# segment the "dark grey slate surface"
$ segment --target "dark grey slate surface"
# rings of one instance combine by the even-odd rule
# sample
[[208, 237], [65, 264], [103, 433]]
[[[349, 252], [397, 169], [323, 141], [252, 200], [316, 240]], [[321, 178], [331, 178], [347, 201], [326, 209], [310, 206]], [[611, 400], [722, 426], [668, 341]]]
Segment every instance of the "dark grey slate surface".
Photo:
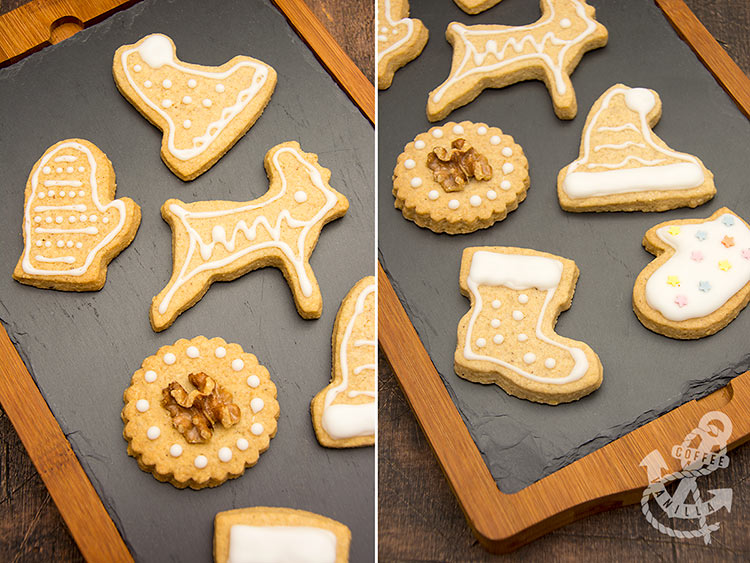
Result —
[[[645, 230], [667, 219], [706, 217], [723, 205], [750, 219], [750, 198], [748, 194], [750, 125], [685, 43], [681, 41], [652, 0], [601, 0], [589, 2], [597, 8], [597, 17], [610, 31], [609, 45], [585, 55], [572, 77], [580, 108], [575, 120], [566, 123], [555, 118], [548, 92], [542, 82], [525, 82], [498, 90], [485, 90], [474, 102], [452, 113], [445, 121], [484, 121], [512, 135], [523, 148], [530, 163], [531, 186], [526, 201], [506, 219], [491, 228], [468, 235], [437, 235], [406, 220], [393, 207], [391, 177], [397, 156], [415, 135], [431, 127], [425, 116], [427, 94], [449, 74], [452, 51], [443, 34], [449, 22], [523, 25], [539, 18], [539, 3], [531, 0], [506, 0], [479, 16], [467, 16], [449, 1], [411, 0], [411, 16], [421, 18], [430, 31], [430, 40], [421, 56], [396, 73], [392, 87], [379, 95], [379, 244], [381, 260], [500, 489], [509, 493], [520, 489], [690, 399], [706, 395], [750, 367], [750, 311], [746, 311], [718, 335], [693, 342], [674, 341], [646, 330], [631, 311], [632, 286], [638, 273], [653, 257], [640, 246]], [[500, 388], [478, 385], [456, 377], [453, 367], [457, 323], [470, 306], [457, 287], [462, 248], [479, 245], [523, 246], [575, 259], [581, 274], [571, 309], [560, 317], [556, 332], [589, 343], [604, 364], [604, 383], [598, 391], [576, 403], [551, 407], [508, 397]], [[718, 194], [712, 201], [694, 210], [683, 209], [657, 214], [640, 213], [572, 214], [561, 211], [556, 196], [556, 173], [577, 157], [582, 127], [592, 103], [609, 87], [617, 82], [656, 89], [661, 95], [664, 115], [654, 131], [675, 149], [698, 155], [715, 175]]]
[[[341, 300], [358, 279], [373, 272], [373, 128], [324, 70], [270, 2], [237, 0], [172, 2], [148, 0], [0, 73], [0, 170], [4, 204], [0, 209], [0, 317], [137, 561], [210, 561], [214, 514], [219, 510], [258, 505], [285, 506], [315, 511], [341, 521], [353, 529], [352, 561], [374, 560], [374, 448], [338, 451], [321, 448], [315, 439], [309, 413], [309, 401], [330, 380], [331, 329]], [[277, 437], [253, 469], [213, 490], [178, 490], [140, 471], [127, 452], [119, 417], [123, 392], [142, 360], [163, 345], [201, 334], [239, 343], [268, 367], [278, 388], [281, 413]], [[263, 155], [273, 145], [293, 138], [320, 157], [320, 163], [333, 171], [331, 184], [350, 199], [348, 215], [324, 228], [311, 260], [324, 296], [322, 319], [305, 322], [296, 312], [289, 289], [278, 269], [258, 270], [230, 283], [216, 283], [196, 306], [179, 317], [171, 328], [157, 335], [149, 327], [148, 310], [152, 297], [162, 289], [171, 274], [171, 231], [158, 212], [163, 201], [173, 196], [188, 201], [212, 199], [247, 200], [261, 195], [269, 187], [263, 168]], [[249, 133], [213, 168], [193, 182], [183, 184], [159, 159], [160, 134], [117, 91], [110, 72], [115, 48], [153, 32], [164, 32], [175, 40], [181, 60], [215, 66], [238, 54], [248, 54], [271, 64], [278, 72], [278, 85], [268, 108]], [[99, 146], [113, 162], [120, 196], [131, 196], [142, 208], [143, 220], [135, 242], [110, 264], [107, 283], [100, 292], [80, 294], [41, 290], [17, 284], [10, 276], [22, 249], [21, 229], [24, 189], [31, 166], [51, 144], [69, 137], [84, 137]]]

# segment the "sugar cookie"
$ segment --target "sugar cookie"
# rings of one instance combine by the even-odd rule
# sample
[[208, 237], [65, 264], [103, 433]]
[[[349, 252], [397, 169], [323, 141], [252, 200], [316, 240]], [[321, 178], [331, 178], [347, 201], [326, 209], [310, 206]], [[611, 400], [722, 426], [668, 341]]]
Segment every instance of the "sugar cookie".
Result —
[[396, 71], [417, 57], [422, 51], [428, 40], [428, 30], [419, 19], [409, 18], [409, 0], [380, 0], [378, 3], [377, 24], [377, 45], [378, 89], [389, 89]]
[[473, 15], [480, 13], [498, 4], [502, 0], [454, 0], [457, 6], [467, 13]]

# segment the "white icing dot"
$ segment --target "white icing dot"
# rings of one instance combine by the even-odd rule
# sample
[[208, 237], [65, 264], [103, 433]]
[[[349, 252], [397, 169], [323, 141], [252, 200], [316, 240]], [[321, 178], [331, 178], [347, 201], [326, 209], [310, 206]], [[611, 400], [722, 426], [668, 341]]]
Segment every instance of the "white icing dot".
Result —
[[189, 129], [191, 126], [192, 125], [191, 120], [187, 119], [185, 121], [184, 119], [183, 126], [184, 128]]
[[135, 66], [134, 64], [133, 70], [136, 72], [140, 72], [142, 69], [141, 65], [137, 64]]
[[83, 172], [85, 171], [85, 167], [83, 166], [79, 166], [78, 169], [79, 172]]
[[197, 85], [197, 81], [194, 79], [189, 79], [187, 83], [188, 87], [193, 88], [195, 88]]
[[453, 210], [457, 209], [458, 208], [460, 204], [458, 200], [454, 199], [451, 199], [449, 202], [448, 207]]
[[69, 193], [68, 191], [68, 196], [72, 198], [73, 198], [77, 195], [76, 194], [74, 191], [70, 191]]
[[516, 320], [519, 321], [523, 319], [524, 317], [523, 313], [522, 312], [518, 310], [514, 310], [512, 313], [512, 317]]
[[49, 248], [50, 246], [51, 248], [51, 243], [50, 241], [46, 241], [45, 243], [45, 247]]
[[226, 355], [226, 350], [224, 347], [220, 346], [215, 349], [215, 356], [218, 358], [224, 358]]
[[182, 103], [185, 104], [189, 104], [192, 102], [192, 98], [191, 97], [187, 95], [182, 98]]
[[225, 90], [225, 86], [222, 84], [217, 84], [215, 87], [215, 91], [218, 93], [223, 93]]
[[206, 467], [208, 462], [207, 457], [203, 455], [199, 455], [195, 457], [194, 462], [195, 467], [199, 469], [202, 469]]
[[473, 207], [477, 207], [482, 204], [481, 203], [481, 197], [477, 195], [473, 195], [470, 199], [470, 203]]
[[223, 462], [227, 462], [231, 461], [233, 455], [231, 450], [230, 448], [225, 446], [225, 447], [220, 448], [218, 451], [218, 458]]
[[61, 216], [59, 216], [55, 218], [55, 222], [59, 224], [63, 222], [63, 217]]
[[501, 140], [499, 136], [495, 135], [490, 138], [490, 142], [492, 145], [496, 145], [500, 144]]
[[300, 190], [296, 192], [295, 191], [294, 198], [297, 203], [304, 203], [307, 199], [307, 195], [305, 191]]
[[170, 352], [165, 354], [163, 360], [167, 365], [171, 365], [175, 363], [176, 361], [176, 355]]
[[496, 344], [500, 344], [503, 342], [504, 338], [502, 335], [498, 334], [495, 334], [493, 338], [493, 342]]
[[69, 222], [71, 223], [75, 223], [77, 219], [75, 216], [71, 215], [69, 218]]
[[413, 188], [417, 188], [421, 186], [422, 184], [422, 179], [418, 177], [413, 177], [415, 178], [412, 178], [410, 183]]
[[249, 446], [249, 442], [244, 438], [239, 438], [236, 443], [237, 448], [242, 451], [243, 451], [247, 450]]
[[519, 295], [518, 298], [519, 303], [524, 304], [528, 303], [529, 299], [528, 295], [522, 293], [522, 294]]
[[509, 147], [504, 147], [502, 150], [502, 155], [506, 157], [511, 157], [513, 153], [512, 149]]
[[440, 129], [434, 129], [432, 132], [433, 137], [438, 138], [442, 138], [443, 135], [443, 131]]
[[502, 169], [504, 174], [509, 174], [513, 172], [514, 168], [513, 164], [508, 162], [507, 162], [503, 164]]
[[70, 166], [66, 168], [66, 172], [68, 173], [72, 173], [74, 172], [74, 168], [71, 166]]
[[83, 245], [82, 242], [77, 242], [75, 246], [80, 249]]
[[556, 360], [553, 358], [547, 358], [544, 363], [545, 367], [549, 369], [553, 369], [554, 368], [556, 364]]
[[48, 196], [52, 197], [54, 196], [56, 192], [53, 190], [49, 190], [47, 193]]
[[40, 223], [42, 220], [43, 219], [39, 216], [36, 216], [34, 219], [35, 222]]
[[37, 240], [36, 243], [35, 243], [37, 247], [43, 246], [41, 245], [43, 244], [41, 240]]
[[172, 101], [168, 99], [163, 99], [165, 100], [162, 100], [161, 104], [164, 108], [168, 108], [171, 107], [173, 102]]
[[207, 108], [212, 106], [212, 101], [209, 99], [207, 98], [202, 101], [202, 105]]
[[560, 20], [559, 25], [563, 28], [568, 28], [571, 26], [571, 22], [568, 18], [564, 18]]
[[154, 440], [158, 438], [160, 435], [160, 428], [156, 426], [152, 426], [148, 428], [147, 432], [147, 436], [150, 440]]
[[262, 398], [257, 397], [252, 399], [250, 405], [253, 412], [253, 413], [257, 413], [263, 409], [264, 407], [264, 402]]
[[43, 199], [45, 196], [46, 195], [43, 191], [39, 193], [38, 196], [41, 199]]
[[415, 148], [420, 150], [425, 148], [425, 142], [421, 140], [417, 140], [414, 144]]
[[497, 328], [499, 327], [501, 323], [500, 320], [495, 318], [491, 320], [491, 325], [493, 328]]
[[172, 444], [169, 451], [172, 457], [178, 457], [182, 454], [183, 450], [182, 446], [178, 444]]
[[506, 191], [510, 189], [511, 185], [511, 182], [507, 180], [503, 180], [500, 185], [501, 189], [506, 190]]
[[260, 382], [260, 378], [256, 375], [250, 375], [247, 379], [247, 383], [250, 387], [255, 388], [259, 387]]
[[50, 223], [54, 220], [49, 216], [45, 218], [45, 222], [48, 223]]
[[92, 215], [89, 216], [89, 221], [94, 222], [98, 221], [97, 220], [97, 216], [92, 214]]
[[439, 192], [436, 190], [431, 190], [428, 194], [428, 198], [433, 201], [438, 199], [439, 195]]
[[171, 88], [172, 84], [171, 80], [167, 79], [165, 79], [164, 81], [163, 79], [162, 86], [167, 89], [170, 88]]
[[412, 159], [406, 159], [404, 163], [404, 167], [407, 169], [412, 169], [414, 168], [416, 164], [414, 160]]
[[107, 224], [109, 222], [109, 218], [105, 216], [105, 217], [102, 218], [102, 222], [105, 224]]
[[476, 341], [476, 343], [477, 347], [481, 348], [485, 346], [486, 346], [486, 340], [483, 338], [478, 338]]
[[[85, 195], [85, 191], [84, 190], [80, 190], [78, 193], [79, 196], [82, 197]], [[82, 166], [81, 168], [83, 168]], [[81, 171], [83, 171], [82, 169]]]
[[477, 134], [481, 135], [485, 135], [487, 132], [488, 131], [486, 127], [484, 126], [479, 126], [477, 129]]
[[149, 383], [153, 383], [157, 378], [157, 376], [156, 372], [152, 370], [147, 370], [144, 376], [145, 381]]
[[487, 194], [486, 195], [487, 199], [491, 201], [495, 200], [497, 197], [497, 193], [493, 190], [488, 190]]
[[63, 170], [62, 167], [57, 167], [56, 170], [57, 173], [62, 173]]
[[233, 360], [231, 364], [232, 369], [235, 371], [241, 371], [244, 367], [244, 363], [242, 359], [236, 358], [238, 359]]
[[43, 173], [47, 174], [51, 173], [51, 168], [49, 166], [45, 166], [43, 169]]
[[395, 29], [392, 30], [392, 34], [394, 35], [398, 35], [398, 29], [393, 28]]
[[144, 87], [148, 88], [152, 87], [153, 84], [152, 83], [150, 80], [146, 80], [143, 85], [144, 85]]
[[64, 190], [60, 190], [59, 194], [61, 197], [65, 197], [66, 192]]
[[194, 358], [192, 359], [199, 357], [199, 351], [197, 347], [193, 346], [189, 346], [186, 351], [186, 353], [189, 358]]
[[69, 241], [71, 240], [67, 241], [66, 246], [70, 248], [73, 247], [74, 244], [73, 241]]
[[65, 245], [65, 242], [61, 240], [60, 240], [58, 241], [57, 242], [57, 246], [61, 248]]
[[526, 334], [522, 333], [518, 335], [517, 338], [519, 342], [525, 342], [528, 340], [528, 336]]
[[144, 412], [148, 411], [150, 406], [148, 401], [144, 399], [141, 399], [136, 402], [136, 409], [140, 412]]
[[458, 135], [464, 133], [464, 128], [460, 125], [456, 124], [452, 129], [453, 133]]
[[530, 364], [534, 362], [536, 359], [536, 355], [530, 352], [526, 353], [523, 357], [523, 359], [526, 364]]
[[261, 435], [263, 431], [263, 425], [259, 423], [254, 423], [251, 427], [251, 432], [255, 435]]
[[499, 300], [495, 299], [494, 301], [493, 299], [491, 306], [495, 309], [496, 309], [500, 308], [501, 304], [501, 303]]

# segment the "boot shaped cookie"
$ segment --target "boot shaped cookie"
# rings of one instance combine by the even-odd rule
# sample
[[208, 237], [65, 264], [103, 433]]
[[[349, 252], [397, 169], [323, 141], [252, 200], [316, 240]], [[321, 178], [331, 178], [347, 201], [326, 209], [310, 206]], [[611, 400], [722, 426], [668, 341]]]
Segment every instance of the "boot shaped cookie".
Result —
[[103, 152], [90, 142], [82, 139], [68, 139], [57, 143], [48, 149], [35, 164], [26, 186], [23, 229], [24, 249], [13, 273], [13, 278], [24, 284], [67, 291], [89, 291], [101, 289], [106, 281], [107, 266], [134, 238], [140, 224], [141, 210], [129, 197], [113, 200], [116, 188], [114, 171], [111, 163]]
[[646, 266], [636, 279], [633, 294], [633, 308], [640, 322], [652, 331], [677, 339], [696, 339], [716, 333], [730, 323], [750, 301], [750, 226], [736, 214], [727, 208], [721, 208], [707, 219], [671, 220], [648, 229], [643, 241], [644, 248], [658, 258]]
[[314, 397], [311, 406], [313, 423], [318, 440], [322, 446], [342, 448], [373, 445], [377, 417], [375, 400], [376, 306], [376, 279], [371, 276], [359, 281], [344, 299], [337, 315], [332, 338], [333, 364], [331, 383]]
[[204, 201], [187, 204], [175, 199], [166, 201], [162, 207], [162, 216], [171, 226], [173, 233], [173, 274], [167, 285], [153, 300], [150, 313], [152, 327], [156, 332], [168, 328], [178, 315], [195, 304], [205, 293], [214, 281], [231, 281], [255, 269], [268, 266], [280, 268], [292, 290], [298, 311], [303, 318], [318, 318], [322, 311], [322, 297], [309, 260], [323, 225], [344, 215], [348, 208], [348, 200], [329, 185], [330, 171], [317, 163], [317, 155], [303, 152], [297, 142], [291, 141], [275, 146], [267, 152], [264, 163], [270, 183], [268, 193], [250, 202]]
[[656, 91], [641, 88], [631, 88], [618, 83], [606, 91], [594, 104], [584, 126], [579, 158], [561, 170], [558, 176], [558, 195], [562, 209], [569, 211], [662, 211], [685, 206], [696, 207], [711, 199], [716, 192], [712, 173], [694, 156], [672, 150], [650, 129], [660, 120], [662, 104]]
[[409, 18], [409, 5], [408, 0], [378, 0], [377, 30], [378, 70], [378, 89], [389, 89], [396, 71], [414, 59], [420, 54], [427, 42], [429, 33], [427, 29], [420, 20]]
[[180, 62], [176, 55], [176, 49], [171, 39], [163, 34], [151, 34], [132, 45], [124, 45], [117, 50], [114, 57], [113, 72], [116, 84], [123, 96], [150, 121], [163, 131], [161, 157], [170, 169], [184, 181], [192, 180], [210, 168], [246, 133], [259, 117], [268, 103], [276, 85], [276, 72], [267, 64], [246, 56], [237, 56], [219, 67], [210, 67]]
[[536, 79], [544, 81], [551, 95], [556, 115], [562, 119], [573, 119], [577, 112], [577, 103], [570, 76], [585, 52], [606, 45], [608, 37], [607, 29], [594, 19], [595, 9], [583, 0], [541, 0], [542, 17], [536, 22], [527, 26], [481, 25], [467, 26], [453, 21], [446, 30], [446, 38], [454, 47], [451, 72], [447, 80], [429, 94], [426, 114], [430, 121], [439, 121], [455, 109], [471, 102], [486, 88], [500, 88], [525, 80]]
[[587, 344], [557, 335], [553, 332], [559, 314], [570, 307], [579, 272], [574, 262], [557, 256], [527, 249], [502, 247], [476, 247], [464, 249], [460, 277], [461, 292], [471, 300], [471, 309], [459, 322], [457, 347], [454, 359], [455, 372], [463, 378], [480, 383], [495, 383], [511, 395], [537, 402], [555, 404], [576, 400], [596, 390], [602, 382], [602, 366], [598, 357]]

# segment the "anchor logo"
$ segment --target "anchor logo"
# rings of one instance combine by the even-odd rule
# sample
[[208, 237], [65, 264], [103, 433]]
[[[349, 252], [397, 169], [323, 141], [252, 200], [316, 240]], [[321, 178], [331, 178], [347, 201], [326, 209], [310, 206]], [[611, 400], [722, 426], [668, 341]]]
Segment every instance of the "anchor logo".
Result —
[[[671, 455], [681, 461], [682, 470], [663, 475], [663, 471], [669, 468], [659, 450], [655, 449], [642, 459], [640, 465], [646, 469], [650, 485], [644, 490], [641, 502], [642, 511], [648, 522], [661, 533], [678, 538], [693, 538], [702, 537], [705, 544], [711, 544], [711, 534], [720, 528], [720, 522], [708, 523], [706, 518], [725, 508], [727, 512], [731, 512], [732, 496], [732, 489], [715, 489], [707, 491], [712, 497], [703, 501], [697, 482], [698, 477], [707, 475], [720, 468], [726, 468], [729, 464], [729, 459], [726, 455], [726, 445], [732, 431], [732, 423], [727, 415], [719, 411], [711, 411], [702, 417], [697, 427], [687, 434], [681, 445], [675, 445], [672, 449]], [[652, 497], [668, 518], [697, 521], [698, 527], [686, 529], [671, 528], [659, 522], [650, 509], [649, 501]], [[677, 487], [672, 495], [665, 486], [674, 481], [678, 481]]]

